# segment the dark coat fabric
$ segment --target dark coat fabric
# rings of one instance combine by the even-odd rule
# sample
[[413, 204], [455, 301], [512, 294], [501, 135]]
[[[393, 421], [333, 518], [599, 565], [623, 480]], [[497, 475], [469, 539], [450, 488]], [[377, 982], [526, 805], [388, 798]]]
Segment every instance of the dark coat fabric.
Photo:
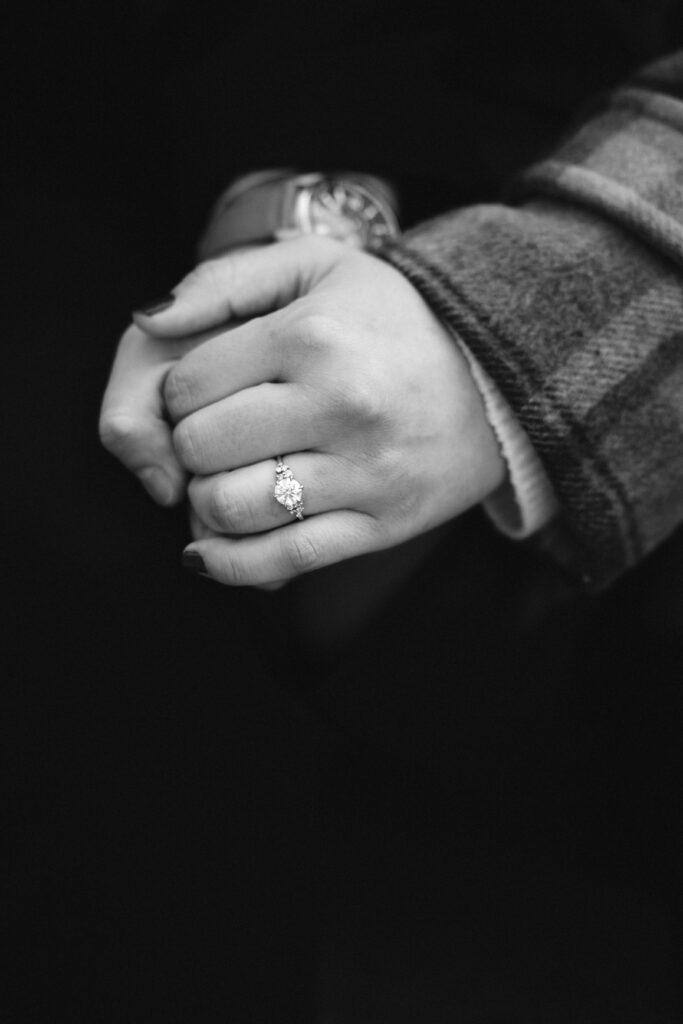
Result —
[[637, 562], [676, 528], [683, 517], [683, 471], [680, 416], [683, 382], [679, 336], [681, 322], [683, 237], [680, 226], [683, 107], [678, 98], [683, 61], [680, 55], [665, 59], [605, 99], [557, 152], [522, 174], [513, 191], [524, 202], [516, 207], [471, 207], [413, 231], [406, 245], [389, 249], [389, 255], [418, 284], [444, 318], [462, 335], [511, 403], [548, 472], [560, 502], [561, 519], [578, 544], [577, 568], [600, 585]]

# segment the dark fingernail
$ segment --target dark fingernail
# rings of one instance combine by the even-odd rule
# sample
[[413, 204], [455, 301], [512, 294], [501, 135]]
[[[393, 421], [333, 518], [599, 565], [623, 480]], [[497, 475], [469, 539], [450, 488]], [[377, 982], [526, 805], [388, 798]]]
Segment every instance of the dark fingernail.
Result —
[[184, 568], [192, 572], [207, 574], [207, 571], [205, 563], [202, 557], [197, 551], [191, 550], [185, 550], [182, 555], [181, 563]]
[[169, 293], [154, 299], [140, 305], [134, 312], [142, 314], [146, 316], [153, 316], [169, 308], [175, 301], [175, 296]]

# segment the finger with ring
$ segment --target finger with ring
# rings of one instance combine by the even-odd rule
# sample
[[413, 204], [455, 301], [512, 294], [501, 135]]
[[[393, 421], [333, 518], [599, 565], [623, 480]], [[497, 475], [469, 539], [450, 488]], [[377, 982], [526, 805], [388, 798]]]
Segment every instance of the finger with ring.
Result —
[[[295, 522], [305, 514], [307, 518], [330, 510], [344, 508], [361, 508], [368, 497], [364, 492], [368, 485], [344, 460], [323, 453], [303, 452], [288, 457], [283, 471], [277, 472], [280, 466], [271, 459], [229, 471], [194, 478], [189, 485], [188, 495], [193, 509], [207, 527], [221, 534], [248, 534], [266, 531]], [[276, 486], [283, 502], [275, 495]], [[305, 495], [305, 513], [303, 507]]]

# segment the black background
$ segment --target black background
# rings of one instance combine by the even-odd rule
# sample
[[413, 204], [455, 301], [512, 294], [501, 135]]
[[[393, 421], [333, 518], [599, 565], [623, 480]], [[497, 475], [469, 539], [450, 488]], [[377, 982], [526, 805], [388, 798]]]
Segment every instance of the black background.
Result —
[[[586, 100], [676, 41], [676, 9], [666, 22], [654, 5], [430, 4], [402, 13], [388, 3], [194, 5], [149, 3], [29, 5], [5, 19], [4, 44], [3, 384], [6, 643], [4, 701], [8, 932], [13, 950], [4, 1020], [325, 1021], [667, 1021], [679, 1019], [675, 980], [680, 958], [680, 764], [683, 563], [679, 537], [601, 598], [584, 597], [531, 552], [501, 540], [476, 512], [407, 554], [408, 580], [381, 611], [323, 649], [325, 630], [362, 599], [354, 566], [332, 570], [276, 596], [224, 589], [184, 575], [177, 563], [187, 536], [184, 510], [160, 511], [97, 442], [97, 412], [116, 341], [135, 303], [168, 289], [191, 264], [193, 243], [213, 198], [232, 174], [264, 165], [345, 166], [389, 174], [401, 185], [407, 224], [456, 203], [495, 198], [508, 176], [550, 146]], [[377, 556], [370, 572], [405, 574], [390, 556]]]

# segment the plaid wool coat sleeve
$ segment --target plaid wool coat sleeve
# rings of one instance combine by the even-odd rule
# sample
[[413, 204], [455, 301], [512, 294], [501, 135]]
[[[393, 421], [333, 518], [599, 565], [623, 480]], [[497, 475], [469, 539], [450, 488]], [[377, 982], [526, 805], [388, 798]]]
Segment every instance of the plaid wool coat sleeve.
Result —
[[582, 126], [549, 158], [528, 170], [513, 186], [508, 205], [484, 205], [454, 211], [419, 226], [385, 246], [382, 255], [402, 271], [475, 356], [511, 406], [539, 456], [559, 500], [561, 512], [544, 540], [556, 557], [585, 580], [602, 587], [641, 559], [683, 521], [683, 52], [660, 61], [596, 104]]

